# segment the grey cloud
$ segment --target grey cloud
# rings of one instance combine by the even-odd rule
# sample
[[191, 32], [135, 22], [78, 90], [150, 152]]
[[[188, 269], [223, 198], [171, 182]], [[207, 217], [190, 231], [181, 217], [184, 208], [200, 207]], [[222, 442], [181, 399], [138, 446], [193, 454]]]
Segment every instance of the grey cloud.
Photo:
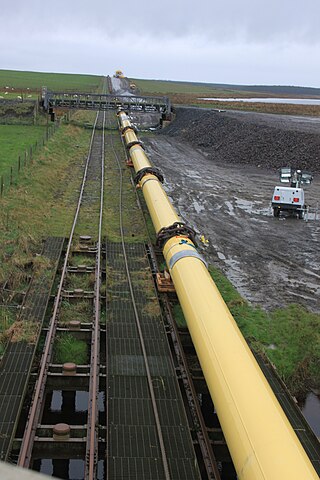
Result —
[[2, 5], [0, 40], [2, 47], [0, 54], [1, 68], [73, 72], [111, 73], [116, 67], [121, 67], [131, 76], [153, 78], [182, 79], [197, 81], [237, 83], [282, 83], [316, 85], [319, 77], [319, 68], [316, 62], [320, 40], [318, 21], [320, 17], [320, 2], [313, 0], [305, 0], [303, 6], [295, 0], [270, 1], [236, 0], [215, 1], [165, 0], [145, 4], [142, 0], [116, 2], [97, 0], [93, 2], [56, 0], [52, 4], [37, 0], [29, 2], [18, 0], [11, 4]]
[[123, 0], [117, 3], [109, 1], [98, 0], [91, 2], [81, 0], [67, 2], [60, 0], [48, 4], [38, 0], [27, 2], [19, 0], [15, 2], [14, 13], [10, 4], [2, 9], [1, 16], [13, 27], [27, 31], [35, 28], [42, 32], [51, 31], [71, 31], [80, 36], [88, 29], [94, 29], [101, 34], [109, 37], [136, 34], [161, 38], [183, 37], [192, 34], [204, 36], [208, 40], [229, 40], [241, 38], [249, 42], [256, 41], [268, 43], [274, 39], [305, 42], [320, 41], [320, 30], [318, 26], [320, 15], [320, 2], [313, 0], [305, 0], [302, 4], [296, 1], [284, 0], [269, 0], [268, 2], [259, 0], [234, 0], [216, 1], [204, 0], [197, 2], [193, 0], [163, 0], [159, 2], [152, 2]]

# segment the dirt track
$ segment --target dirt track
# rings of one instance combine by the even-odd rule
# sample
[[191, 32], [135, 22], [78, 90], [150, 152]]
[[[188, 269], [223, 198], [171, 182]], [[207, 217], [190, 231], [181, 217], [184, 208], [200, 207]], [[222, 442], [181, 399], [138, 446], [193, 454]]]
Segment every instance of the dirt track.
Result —
[[[235, 150], [235, 143], [223, 145], [224, 138], [218, 138], [222, 146], [216, 159], [209, 147], [205, 152], [193, 147], [190, 143], [167, 135], [159, 135], [155, 137], [148, 136], [143, 139], [152, 162], [163, 170], [166, 180], [166, 188], [182, 216], [201, 233], [207, 237], [210, 243], [206, 253], [210, 262], [217, 262], [242, 295], [254, 304], [259, 304], [266, 308], [272, 308], [294, 302], [304, 305], [314, 311], [320, 312], [320, 276], [319, 272], [320, 252], [320, 212], [317, 222], [310, 216], [309, 221], [286, 218], [274, 219], [270, 205], [274, 186], [278, 183], [278, 174], [274, 171], [255, 166], [255, 157], [246, 159], [245, 164], [230, 162], [229, 158]], [[285, 134], [296, 135], [297, 128], [304, 134], [313, 136], [314, 142], [318, 141], [320, 130], [320, 121], [307, 122], [300, 119], [262, 115], [257, 120], [257, 114], [213, 114], [209, 115], [219, 115], [222, 122], [224, 115], [244, 124], [257, 125], [267, 122], [266, 128]], [[193, 136], [178, 122], [172, 124], [167, 131], [170, 135], [197, 143], [199, 136], [194, 128]], [[318, 175], [306, 193], [307, 203], [314, 206], [320, 199], [320, 180]], [[250, 151], [250, 145], [243, 145], [237, 135], [238, 151]], [[269, 140], [270, 157], [274, 159], [273, 146]], [[281, 154], [285, 158], [286, 141]], [[252, 130], [251, 141], [255, 143], [254, 135]], [[223, 160], [221, 156], [229, 148]], [[302, 137], [298, 135], [301, 146]], [[282, 151], [277, 144], [278, 152]], [[212, 140], [209, 134], [208, 141]]]

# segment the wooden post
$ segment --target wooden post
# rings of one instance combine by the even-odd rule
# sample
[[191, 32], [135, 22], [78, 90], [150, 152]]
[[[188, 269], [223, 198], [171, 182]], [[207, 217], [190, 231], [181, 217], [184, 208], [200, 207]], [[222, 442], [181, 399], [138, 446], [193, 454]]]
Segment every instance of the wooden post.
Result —
[[10, 174], [10, 185], [12, 185], [13, 181], [13, 168], [11, 165]]
[[1, 197], [3, 196], [4, 184], [4, 180], [2, 175], [1, 178], [1, 187], [0, 185], [1, 193]]
[[29, 154], [30, 159], [30, 163], [32, 163], [32, 147], [30, 147], [30, 156]]
[[18, 172], [20, 172], [21, 166], [21, 158], [19, 154], [18, 161]]
[[24, 166], [26, 166], [27, 162], [27, 151], [25, 151], [24, 158]]

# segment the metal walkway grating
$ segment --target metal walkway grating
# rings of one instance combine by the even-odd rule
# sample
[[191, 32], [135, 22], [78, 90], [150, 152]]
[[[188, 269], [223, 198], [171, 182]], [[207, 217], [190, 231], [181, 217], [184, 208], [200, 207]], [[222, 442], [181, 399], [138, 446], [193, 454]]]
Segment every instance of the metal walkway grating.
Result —
[[[22, 404], [31, 366], [36, 345], [30, 344], [23, 341], [15, 343], [10, 343], [6, 350], [0, 366], [0, 460], [6, 460], [8, 456], [11, 442], [15, 433], [16, 424]], [[63, 245], [64, 239], [52, 237], [47, 239], [41, 254], [53, 262], [52, 270], [49, 276], [46, 272], [33, 280], [24, 303], [20, 320], [25, 321], [38, 322], [42, 324], [50, 296], [51, 287], [57, 268]]]
[[[108, 302], [107, 306], [108, 392], [108, 475], [108, 479], [162, 480], [165, 478], [158, 439], [142, 353], [127, 280], [121, 244], [107, 243], [106, 249]], [[130, 244], [126, 246], [135, 297], [140, 318], [159, 414], [169, 466], [171, 480], [191, 480], [200, 478], [184, 408], [174, 369], [157, 299], [154, 291], [152, 278], [144, 245], [138, 244]]]

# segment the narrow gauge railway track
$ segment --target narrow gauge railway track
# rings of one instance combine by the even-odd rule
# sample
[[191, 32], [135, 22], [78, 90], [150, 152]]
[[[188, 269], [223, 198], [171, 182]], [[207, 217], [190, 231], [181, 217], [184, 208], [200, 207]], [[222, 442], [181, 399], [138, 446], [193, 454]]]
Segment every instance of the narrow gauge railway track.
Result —
[[[168, 459], [164, 441], [164, 434], [162, 430], [156, 398], [148, 355], [147, 354], [144, 336], [141, 324], [141, 319], [138, 310], [130, 270], [127, 251], [126, 249], [123, 222], [123, 202], [122, 198], [123, 192], [123, 176], [122, 169], [127, 167], [121, 164], [117, 151], [114, 145], [112, 134], [109, 135], [110, 140], [109, 144], [111, 148], [119, 176], [119, 225], [121, 241], [121, 247], [123, 255], [126, 276], [129, 288], [131, 301], [142, 354], [152, 408], [157, 435], [157, 439], [159, 443], [163, 472], [162, 478], [166, 480], [170, 480], [171, 478]], [[107, 479], [113, 480], [109, 475], [109, 468], [108, 461], [109, 455], [107, 455]], [[107, 428], [108, 426], [108, 409], [107, 411]], [[111, 120], [109, 120], [109, 125], [111, 125]]]
[[[85, 209], [84, 218], [91, 210], [91, 215], [95, 215], [97, 227], [95, 234], [96, 246], [94, 250], [96, 257], [94, 278], [93, 312], [90, 363], [90, 371], [88, 413], [86, 439], [85, 470], [84, 478], [88, 480], [94, 480], [97, 465], [98, 435], [97, 427], [98, 413], [99, 374], [100, 352], [100, 298], [101, 276], [101, 249], [104, 184], [105, 113], [97, 113], [94, 125], [89, 148], [89, 152], [86, 162], [80, 193], [67, 247], [57, 293], [54, 302], [53, 311], [50, 321], [39, 371], [33, 394], [32, 402], [29, 413], [18, 460], [18, 465], [25, 468], [30, 468], [31, 464], [33, 447], [37, 429], [40, 423], [44, 405], [44, 400], [49, 369], [53, 359], [53, 346], [56, 335], [60, 315], [63, 308], [63, 299], [68, 272], [68, 267], [76, 237], [75, 233], [78, 227], [79, 219]], [[97, 194], [93, 188], [93, 182], [100, 185], [100, 197], [98, 210], [92, 214], [92, 208], [96, 207], [93, 194]]]

